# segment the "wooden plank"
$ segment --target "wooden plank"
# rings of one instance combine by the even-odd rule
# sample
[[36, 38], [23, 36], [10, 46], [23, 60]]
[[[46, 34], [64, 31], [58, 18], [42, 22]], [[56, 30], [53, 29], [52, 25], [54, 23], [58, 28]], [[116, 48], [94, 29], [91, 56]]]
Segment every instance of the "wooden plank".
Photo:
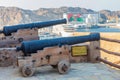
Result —
[[120, 70], [120, 65], [115, 64], [106, 60], [103, 59], [99, 57], [98, 56], [97, 60], [102, 61], [102, 62], [114, 67], [119, 68]]
[[101, 50], [109, 54], [116, 55], [116, 56], [120, 56], [120, 53], [109, 51], [105, 49], [98, 47], [96, 48], [100, 50]]
[[120, 43], [120, 40], [110, 39], [102, 37], [101, 36], [101, 40], [103, 40], [113, 42]]
[[88, 61], [90, 62], [94, 62], [92, 63], [100, 62], [95, 59], [98, 57], [100, 57], [100, 50], [99, 50], [95, 48], [100, 46], [100, 41], [93, 41], [91, 42], [90, 43], [89, 48], [88, 53], [89, 51], [88, 57]]

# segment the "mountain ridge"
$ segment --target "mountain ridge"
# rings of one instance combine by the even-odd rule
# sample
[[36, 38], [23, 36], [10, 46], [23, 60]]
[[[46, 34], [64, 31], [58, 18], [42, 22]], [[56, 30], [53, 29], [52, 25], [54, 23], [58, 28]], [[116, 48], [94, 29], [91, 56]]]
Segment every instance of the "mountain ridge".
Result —
[[[52, 8], [40, 8], [36, 10], [32, 10], [24, 9], [16, 7], [8, 7], [0, 6], [0, 26], [3, 27], [1, 26], [12, 25], [26, 23], [28, 23], [40, 21], [45, 21], [53, 19], [57, 19], [62, 18], [63, 13], [78, 13], [82, 14], [91, 13], [96, 13], [97, 11], [95, 11], [91, 9], [82, 8], [78, 7], [68, 7]], [[100, 13], [102, 21], [103, 22], [107, 21], [105, 20], [108, 19], [109, 16], [114, 16], [112, 17], [116, 16], [120, 17], [120, 11], [116, 11], [104, 10], [100, 10], [102, 11], [98, 11], [99, 14]]]

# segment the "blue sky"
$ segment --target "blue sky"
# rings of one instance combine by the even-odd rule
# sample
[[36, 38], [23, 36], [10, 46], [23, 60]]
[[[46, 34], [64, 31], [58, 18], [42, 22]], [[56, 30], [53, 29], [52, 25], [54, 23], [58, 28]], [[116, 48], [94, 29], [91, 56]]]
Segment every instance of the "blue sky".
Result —
[[19, 7], [24, 9], [28, 9], [35, 10], [41, 8], [54, 8], [58, 7], [56, 8], [63, 6], [76, 7], [80, 7], [90, 9], [96, 10], [96, 11], [104, 9], [115, 10], [120, 10], [120, 0], [0, 0], [0, 6], [15, 7]]

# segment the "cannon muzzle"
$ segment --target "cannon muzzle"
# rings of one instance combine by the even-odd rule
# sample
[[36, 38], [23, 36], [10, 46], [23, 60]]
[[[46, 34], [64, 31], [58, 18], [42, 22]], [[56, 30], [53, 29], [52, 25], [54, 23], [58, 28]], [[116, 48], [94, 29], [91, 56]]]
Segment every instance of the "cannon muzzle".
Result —
[[29, 41], [23, 41], [21, 45], [21, 47], [17, 47], [17, 50], [22, 50], [24, 53], [24, 55], [28, 55], [32, 53], [35, 53], [39, 50], [41, 50], [45, 48], [46, 47], [58, 46], [65, 45], [71, 45], [85, 42], [92, 41], [100, 40], [100, 34], [98, 33], [94, 33], [89, 35], [83, 36], [69, 37], [58, 38], [54, 39], [39, 40]]
[[67, 23], [67, 20], [66, 19], [62, 19], [60, 20], [55, 20], [51, 21], [39, 22], [35, 23], [23, 24], [10, 26], [4, 26], [3, 31], [0, 31], [0, 33], [2, 33], [6, 36], [12, 35], [11, 34], [11, 33], [16, 32], [17, 32], [17, 30], [21, 29], [25, 29], [32, 28], [30, 29], [35, 28], [42, 28], [54, 25]]

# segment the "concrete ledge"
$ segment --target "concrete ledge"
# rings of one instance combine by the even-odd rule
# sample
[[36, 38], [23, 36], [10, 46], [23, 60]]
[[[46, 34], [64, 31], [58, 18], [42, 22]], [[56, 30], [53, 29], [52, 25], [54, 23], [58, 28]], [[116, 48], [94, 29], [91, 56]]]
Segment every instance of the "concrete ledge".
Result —
[[96, 64], [88, 63], [78, 63], [80, 64], [76, 63], [78, 64], [73, 64], [71, 65], [71, 69], [68, 73], [68, 74], [63, 75], [59, 74], [57, 70], [52, 68], [51, 66], [42, 67], [38, 68], [37, 69], [36, 74], [35, 72], [34, 76], [25, 78], [26, 77], [21, 77], [23, 76], [19, 73], [17, 68], [9, 67], [4, 68], [0, 67], [0, 80], [119, 80], [120, 78], [120, 70], [117, 70], [113, 69], [106, 65], [101, 63], [94, 63]]

